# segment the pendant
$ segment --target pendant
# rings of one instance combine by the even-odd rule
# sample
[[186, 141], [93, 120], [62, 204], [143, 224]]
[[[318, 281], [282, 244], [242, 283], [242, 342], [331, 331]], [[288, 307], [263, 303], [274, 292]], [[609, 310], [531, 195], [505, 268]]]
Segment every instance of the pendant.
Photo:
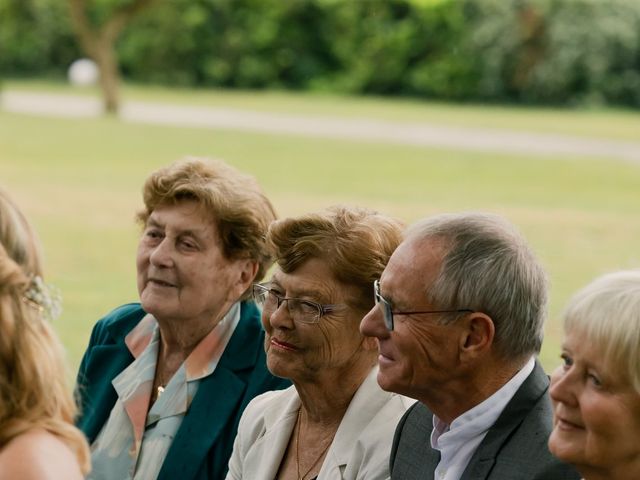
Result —
[[165, 389], [163, 386], [158, 386], [157, 389], [157, 394], [156, 399], [159, 399], [162, 393], [164, 393]]

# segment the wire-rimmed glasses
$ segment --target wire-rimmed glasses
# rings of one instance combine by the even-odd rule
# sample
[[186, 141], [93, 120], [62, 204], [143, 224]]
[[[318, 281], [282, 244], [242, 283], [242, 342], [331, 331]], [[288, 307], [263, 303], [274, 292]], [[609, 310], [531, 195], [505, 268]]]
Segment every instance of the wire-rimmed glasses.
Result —
[[379, 280], [374, 280], [374, 292], [375, 302], [378, 307], [380, 307], [383, 313], [384, 322], [386, 327], [389, 331], [393, 331], [394, 327], [394, 315], [432, 314], [445, 313], [461, 313], [465, 312], [470, 313], [474, 311], [470, 309], [438, 310], [414, 311], [394, 311], [391, 303], [380, 294]]
[[286, 301], [289, 314], [294, 321], [310, 324], [318, 323], [321, 317], [331, 313], [345, 306], [344, 305], [334, 304], [321, 304], [308, 300], [296, 298], [290, 298], [280, 295], [277, 291], [262, 284], [253, 284], [253, 297], [255, 301], [262, 309], [265, 314], [270, 316]]

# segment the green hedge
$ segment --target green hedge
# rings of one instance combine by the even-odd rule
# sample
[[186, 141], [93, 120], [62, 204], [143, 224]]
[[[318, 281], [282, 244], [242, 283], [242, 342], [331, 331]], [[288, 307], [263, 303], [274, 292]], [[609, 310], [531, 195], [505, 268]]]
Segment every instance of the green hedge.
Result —
[[323, 29], [325, 12], [316, 1], [257, 0], [173, 0], [159, 5], [129, 28], [121, 43], [121, 60], [123, 70], [128, 77], [136, 80], [178, 84], [251, 88], [275, 87], [294, 88], [306, 88], [310, 79], [323, 76], [334, 67], [330, 51], [331, 39]]
[[79, 54], [71, 29], [65, 3], [61, 0], [0, 0], [0, 73], [13, 76], [60, 74]]
[[466, 17], [469, 35], [464, 41], [468, 51], [477, 55], [476, 66], [478, 84], [473, 97], [488, 99], [503, 99], [540, 103], [600, 103], [605, 102], [640, 107], [640, 2], [636, 0], [541, 0], [534, 1], [498, 0], [466, 1]]
[[[551, 104], [613, 104], [640, 107], [640, 0], [174, 0], [158, 2], [131, 24], [117, 45], [123, 76], [134, 81], [177, 85], [252, 88], [318, 89], [356, 93], [407, 95], [441, 99], [499, 101]], [[13, 75], [61, 73], [79, 53], [73, 42], [62, 0], [0, 0], [0, 69]]]

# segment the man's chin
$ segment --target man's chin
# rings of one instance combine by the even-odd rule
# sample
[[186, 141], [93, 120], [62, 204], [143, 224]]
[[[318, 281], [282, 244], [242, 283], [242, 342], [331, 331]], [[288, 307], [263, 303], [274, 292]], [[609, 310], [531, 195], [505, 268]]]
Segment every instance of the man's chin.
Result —
[[381, 388], [386, 391], [393, 392], [395, 383], [388, 373], [383, 371], [383, 367], [381, 366], [379, 371], [377, 375], [377, 381], [380, 387]]

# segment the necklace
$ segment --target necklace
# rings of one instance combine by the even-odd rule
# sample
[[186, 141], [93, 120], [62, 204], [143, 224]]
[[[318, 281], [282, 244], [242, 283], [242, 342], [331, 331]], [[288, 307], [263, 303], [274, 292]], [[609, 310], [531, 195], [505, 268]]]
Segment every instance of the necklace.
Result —
[[312, 464], [310, 468], [308, 468], [304, 474], [300, 475], [299, 452], [299, 435], [301, 428], [301, 407], [298, 411], [298, 416], [297, 420], [298, 424], [298, 428], [296, 431], [295, 445], [296, 451], [296, 462], [297, 474], [298, 480], [303, 480], [316, 466], [325, 453], [328, 449], [332, 442], [330, 441], [325, 447]]

